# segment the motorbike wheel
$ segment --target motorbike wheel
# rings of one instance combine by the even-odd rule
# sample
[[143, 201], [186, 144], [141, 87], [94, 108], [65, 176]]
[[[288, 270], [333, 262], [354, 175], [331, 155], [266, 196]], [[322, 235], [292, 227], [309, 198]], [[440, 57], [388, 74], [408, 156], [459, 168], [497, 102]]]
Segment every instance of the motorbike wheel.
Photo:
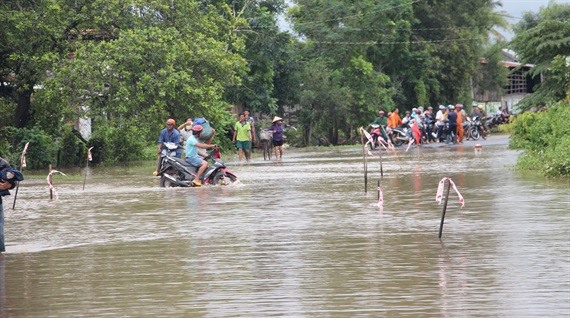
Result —
[[390, 137], [393, 145], [396, 147], [402, 146], [401, 145], [405, 142], [399, 138], [400, 136], [400, 134], [396, 132], [393, 132]]
[[470, 134], [473, 140], [479, 140], [481, 136], [479, 130], [478, 131], [477, 127], [471, 127], [470, 130]]
[[453, 132], [449, 132], [449, 130], [446, 134], [446, 144], [454, 143], [455, 137]]
[[212, 179], [212, 185], [230, 185], [236, 182], [237, 182], [237, 177], [234, 175], [230, 173], [218, 172]]
[[177, 185], [171, 182], [171, 180], [167, 178], [163, 175], [160, 179], [160, 187], [176, 187]]

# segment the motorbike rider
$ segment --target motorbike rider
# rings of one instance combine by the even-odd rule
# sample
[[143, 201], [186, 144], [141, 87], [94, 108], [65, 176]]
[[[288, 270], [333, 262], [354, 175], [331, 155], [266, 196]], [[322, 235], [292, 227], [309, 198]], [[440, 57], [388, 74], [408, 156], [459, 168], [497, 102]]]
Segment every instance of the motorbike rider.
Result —
[[446, 107], [443, 105], [439, 105], [439, 110], [436, 114], [436, 118], [435, 116], [436, 121], [437, 133], [437, 139], [440, 143], [443, 139], [443, 130], [445, 122], [445, 117]]
[[[158, 154], [162, 154], [166, 155], [168, 153], [168, 149], [165, 144], [168, 142], [173, 143], [176, 145], [180, 145], [180, 140], [181, 136], [179, 131], [175, 127], [175, 121], [173, 118], [169, 118], [166, 123], [166, 127], [161, 132], [158, 141], [158, 151], [157, 149]], [[175, 149], [176, 153], [175, 157], [181, 158], [181, 148], [179, 147]]]
[[487, 125], [487, 114], [484, 108], [485, 106], [482, 104], [478, 105], [479, 110], [480, 108], [481, 118], [480, 116], [482, 127], [483, 129], [486, 134], [489, 134], [489, 131]]
[[430, 106], [425, 111], [423, 115], [424, 116], [425, 128], [425, 133], [426, 139], [428, 143], [435, 142], [435, 137], [433, 133], [433, 131], [435, 119], [433, 112], [433, 108], [434, 107]]
[[381, 109], [378, 113], [379, 116], [368, 126], [377, 125], [381, 128], [380, 129], [382, 138], [386, 141], [388, 140], [387, 136], [385, 132], [385, 127], [386, 129], [388, 119], [385, 116], [385, 111]]
[[402, 125], [402, 121], [399, 115], [399, 110], [398, 108], [394, 108], [391, 113], [388, 117], [388, 127], [393, 128], [398, 128]]
[[[458, 113], [454, 111], [454, 106], [452, 105], [448, 105], [448, 109], [447, 118], [449, 125], [449, 129], [448, 134], [452, 132], [453, 132], [457, 133], [457, 129], [458, 123], [457, 124], [458, 117]], [[453, 140], [453, 144], [457, 143], [457, 134]]]
[[201, 178], [203, 174], [206, 170], [208, 166], [208, 162], [204, 160], [201, 154], [199, 153], [198, 148], [205, 149], [212, 149], [217, 148], [217, 144], [208, 144], [199, 142], [199, 138], [203, 131], [203, 127], [200, 125], [194, 125], [192, 128], [192, 134], [188, 138], [186, 142], [186, 156], [185, 161], [191, 165], [198, 168], [195, 179], [192, 181], [195, 186], [202, 186]]

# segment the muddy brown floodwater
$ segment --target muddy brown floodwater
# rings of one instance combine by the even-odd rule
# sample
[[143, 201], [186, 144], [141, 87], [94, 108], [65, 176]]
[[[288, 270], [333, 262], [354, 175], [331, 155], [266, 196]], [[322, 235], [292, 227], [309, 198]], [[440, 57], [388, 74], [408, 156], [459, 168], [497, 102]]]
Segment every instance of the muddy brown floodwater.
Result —
[[[80, 179], [55, 178], [59, 199], [51, 201], [45, 179], [26, 179], [20, 187], [16, 209], [12, 210], [12, 198], [5, 199], [7, 253], [0, 256], [0, 317], [425, 317], [570, 317], [570, 189], [568, 180], [549, 180], [511, 170], [519, 153], [506, 148], [507, 137], [497, 136], [482, 142], [483, 151], [475, 152], [472, 141], [459, 146], [436, 145], [383, 155], [383, 210], [377, 207], [376, 183], [380, 175], [378, 161], [369, 162], [369, 192], [364, 194], [362, 148], [319, 148], [314, 151], [289, 149], [281, 162], [262, 160], [257, 152], [250, 165], [239, 165], [232, 156], [226, 159], [230, 168], [235, 171], [242, 182], [228, 187], [177, 188], [163, 189], [145, 167], [92, 168], [84, 191]], [[451, 193], [441, 241], [438, 236], [442, 207], [434, 201], [439, 180], [449, 175], [467, 202], [462, 210], [455, 194]]]

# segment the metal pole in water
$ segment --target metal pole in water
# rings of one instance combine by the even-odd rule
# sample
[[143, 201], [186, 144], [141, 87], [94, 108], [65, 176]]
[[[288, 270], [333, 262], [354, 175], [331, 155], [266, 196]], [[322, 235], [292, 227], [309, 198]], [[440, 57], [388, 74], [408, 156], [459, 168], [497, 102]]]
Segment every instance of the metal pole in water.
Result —
[[[53, 200], [53, 191], [51, 187], [50, 185], [50, 201], [51, 200]], [[49, 183], [51, 186], [52, 182], [52, 176], [50, 173], [49, 178], [48, 184]], [[48, 169], [51, 174], [52, 169], [52, 165], [50, 163]]]
[[88, 170], [89, 157], [88, 159], [87, 157], [86, 163], [85, 174], [83, 184], [83, 192], [85, 188], [86, 181]]
[[383, 179], [383, 164], [382, 151], [379, 147], [379, 153], [380, 167], [381, 179]]
[[448, 200], [451, 184], [450, 180], [446, 180], [447, 184], [447, 188], [445, 196], [445, 200], [442, 211], [441, 224], [440, 222], [439, 236], [438, 236], [441, 240], [445, 215], [447, 206]]
[[368, 180], [367, 171], [367, 163], [366, 150], [366, 146], [363, 147], [364, 161], [364, 183], [365, 193], [367, 193], [367, 178]]
[[380, 198], [380, 178], [377, 182], [377, 199], [379, 202]]
[[12, 209], [14, 210], [15, 208], [17, 198], [19, 187], [19, 181], [18, 184], [17, 184], [15, 193], [13, 203]]

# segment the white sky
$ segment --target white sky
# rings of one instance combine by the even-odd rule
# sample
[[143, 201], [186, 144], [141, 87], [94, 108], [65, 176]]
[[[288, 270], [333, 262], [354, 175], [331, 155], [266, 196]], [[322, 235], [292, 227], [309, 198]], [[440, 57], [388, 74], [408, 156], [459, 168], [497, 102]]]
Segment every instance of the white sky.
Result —
[[[523, 15], [523, 13], [529, 11], [537, 13], [541, 7], [547, 7], [551, 0], [500, 0], [503, 5], [501, 9], [499, 6], [498, 10], [503, 11], [507, 14], [513, 17], [507, 19], [510, 24], [516, 24], [520, 19]], [[553, 0], [552, 2], [561, 4], [563, 3], [570, 4], [570, 0]], [[510, 40], [512, 33], [504, 32], [504, 35]]]

